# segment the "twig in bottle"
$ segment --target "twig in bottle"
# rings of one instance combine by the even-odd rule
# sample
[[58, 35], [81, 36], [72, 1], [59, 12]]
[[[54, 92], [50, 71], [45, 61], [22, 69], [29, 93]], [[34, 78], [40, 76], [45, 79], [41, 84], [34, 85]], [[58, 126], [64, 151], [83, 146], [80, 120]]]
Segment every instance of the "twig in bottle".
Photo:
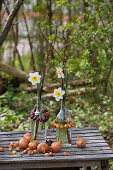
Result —
[[68, 143], [71, 144], [71, 140], [70, 135], [68, 129], [66, 129], [67, 136], [68, 140]]

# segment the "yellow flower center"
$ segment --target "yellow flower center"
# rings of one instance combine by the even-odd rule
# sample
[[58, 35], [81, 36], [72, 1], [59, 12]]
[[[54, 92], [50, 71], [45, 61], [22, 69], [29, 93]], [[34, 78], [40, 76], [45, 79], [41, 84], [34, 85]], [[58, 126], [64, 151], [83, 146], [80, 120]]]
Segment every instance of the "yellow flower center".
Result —
[[58, 70], [58, 72], [61, 76], [61, 70]]
[[33, 81], [37, 81], [37, 77], [35, 76], [33, 76], [32, 79]]
[[60, 92], [58, 90], [56, 93], [56, 96], [60, 97], [58, 96], [60, 96]]

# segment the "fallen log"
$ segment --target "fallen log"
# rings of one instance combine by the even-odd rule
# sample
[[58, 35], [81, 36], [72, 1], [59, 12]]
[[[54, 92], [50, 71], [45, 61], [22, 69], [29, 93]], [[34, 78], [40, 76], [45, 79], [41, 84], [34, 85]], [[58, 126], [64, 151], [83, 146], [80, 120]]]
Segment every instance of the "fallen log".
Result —
[[[74, 87], [78, 86], [76, 87], [80, 86], [84, 86], [89, 85], [93, 82], [89, 82], [88, 80], [83, 79], [81, 80], [74, 80], [69, 82], [70, 87], [71, 86], [76, 86]], [[59, 83], [49, 83], [45, 82], [44, 85], [45, 85], [44, 88], [45, 93], [47, 90], [47, 92], [51, 92], [56, 88], [60, 87], [62, 85]], [[29, 93], [33, 92], [36, 93], [37, 91], [37, 87], [35, 86], [31, 86], [33, 87], [28, 87], [24, 89], [23, 90]], [[102, 82], [105, 80], [103, 79], [98, 80], [101, 82]]]
[[[74, 90], [69, 90], [67, 94], [67, 101], [69, 97], [74, 96], [81, 95], [94, 92], [96, 91], [96, 87], [89, 87], [87, 88], [82, 88]], [[53, 97], [53, 93], [49, 93], [49, 94], [42, 95], [42, 100], [48, 100], [46, 99], [50, 100], [55, 99]], [[36, 96], [32, 99], [37, 100], [37, 96]]]
[[[19, 79], [21, 82], [28, 83], [28, 73], [25, 72], [21, 70], [19, 70], [13, 67], [8, 65], [8, 64], [1, 62], [0, 63], [0, 71], [2, 71], [14, 77]], [[69, 85], [76, 86], [83, 86], [91, 84], [92, 82], [87, 81], [89, 80], [83, 79], [81, 80], [74, 80], [69, 82]], [[58, 88], [60, 85], [61, 87], [60, 83], [49, 83], [45, 82], [44, 91], [48, 91], [49, 92], [53, 91], [54, 88]], [[31, 86], [33, 87], [28, 87], [22, 90], [29, 92], [37, 92], [37, 87], [35, 86]], [[102, 79], [98, 80], [100, 82], [104, 82], [104, 81], [103, 77]]]
[[83, 99], [79, 98], [79, 99], [76, 97], [72, 96], [69, 96], [68, 95], [67, 100], [74, 103], [81, 103], [83, 105], [87, 105], [88, 107], [89, 103], [85, 102]]
[[[45, 82], [44, 91], [51, 92], [56, 88], [60, 87], [62, 85], [59, 83], [52, 83], [50, 84]], [[89, 84], [87, 80], [83, 79], [84, 80], [76, 80], [69, 82], [69, 85], [76, 86], [87, 85], [92, 83], [90, 82]], [[30, 93], [31, 92], [35, 92], [33, 93], [37, 92], [37, 87], [35, 86], [31, 86], [33, 87], [28, 87], [23, 90]]]
[[6, 73], [11, 75], [16, 78], [17, 78], [21, 81], [28, 82], [28, 74], [26, 72], [19, 70], [18, 70], [15, 68], [11, 66], [9, 66], [9, 65], [2, 62], [0, 62], [0, 71], [6, 72]]

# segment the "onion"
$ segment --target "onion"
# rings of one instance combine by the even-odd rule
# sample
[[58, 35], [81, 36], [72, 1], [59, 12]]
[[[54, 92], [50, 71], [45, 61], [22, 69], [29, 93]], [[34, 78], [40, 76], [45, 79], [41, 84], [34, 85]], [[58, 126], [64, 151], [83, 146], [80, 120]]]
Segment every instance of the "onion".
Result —
[[0, 152], [3, 152], [4, 150], [4, 148], [2, 146], [0, 149]]
[[60, 152], [61, 148], [61, 141], [59, 142], [53, 142], [51, 146], [53, 152]]
[[28, 140], [29, 143], [31, 140], [31, 133], [27, 133], [23, 135], [25, 136], [23, 138]]
[[12, 151], [13, 156], [15, 153], [16, 155], [16, 151]]
[[28, 144], [28, 141], [26, 139], [22, 138], [21, 140], [20, 138], [19, 144], [20, 148], [27, 148]]
[[66, 123], [64, 126], [65, 129], [68, 129], [68, 125]]
[[63, 123], [62, 125], [61, 123], [60, 128], [63, 129], [64, 127]]
[[63, 154], [64, 156], [68, 156], [68, 152], [64, 152]]
[[9, 146], [9, 151], [13, 151], [13, 147], [11, 146]]
[[11, 142], [10, 145], [11, 146], [13, 147], [14, 146], [14, 142]]
[[49, 156], [54, 156], [52, 152], [51, 153], [50, 151]]
[[44, 143], [40, 143], [37, 147], [38, 152], [43, 153], [47, 152], [49, 148], [48, 145], [49, 144]]
[[36, 154], [38, 152], [36, 148], [34, 151], [33, 149], [33, 153]]
[[29, 155], [32, 155], [33, 153], [32, 149], [31, 151], [30, 149], [28, 152]]
[[48, 157], [50, 155], [47, 153], [45, 153], [44, 156]]
[[77, 139], [76, 143], [77, 147], [82, 148], [86, 147], [86, 140], [83, 138], [77, 137]]
[[19, 146], [18, 148], [17, 146], [16, 151], [19, 152], [20, 150]]
[[19, 145], [19, 141], [16, 141], [16, 145], [18, 146]]
[[29, 149], [32, 150], [36, 149], [38, 144], [39, 143], [35, 140], [31, 141], [28, 145]]
[[23, 154], [27, 154], [28, 152], [29, 151], [25, 150], [24, 149]]

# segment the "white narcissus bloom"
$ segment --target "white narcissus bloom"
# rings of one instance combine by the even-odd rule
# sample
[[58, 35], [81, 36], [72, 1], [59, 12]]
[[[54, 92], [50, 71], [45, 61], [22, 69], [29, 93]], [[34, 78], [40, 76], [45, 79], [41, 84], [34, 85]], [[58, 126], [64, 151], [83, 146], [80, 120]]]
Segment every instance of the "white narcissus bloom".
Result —
[[29, 80], [32, 84], [33, 85], [40, 83], [40, 79], [41, 77], [38, 72], [34, 72], [36, 73], [29, 73], [29, 77], [28, 82]]
[[60, 68], [55, 68], [57, 69], [58, 77], [59, 78], [64, 78], [64, 74], [62, 68], [58, 67]]
[[58, 100], [63, 99], [63, 95], [65, 94], [65, 91], [60, 88], [56, 89], [54, 89], [53, 97], [55, 97], [56, 101], [60, 101]]

